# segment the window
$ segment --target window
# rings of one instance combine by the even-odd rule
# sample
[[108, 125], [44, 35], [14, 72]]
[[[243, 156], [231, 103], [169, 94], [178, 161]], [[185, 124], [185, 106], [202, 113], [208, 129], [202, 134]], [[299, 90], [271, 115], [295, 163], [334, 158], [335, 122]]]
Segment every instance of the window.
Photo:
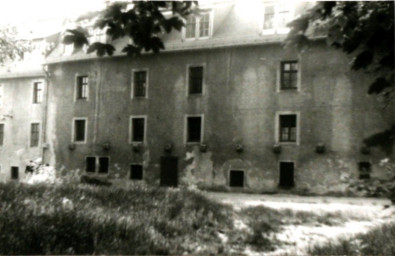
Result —
[[201, 142], [202, 140], [202, 117], [200, 116], [188, 116], [187, 119], [187, 142]]
[[281, 73], [280, 84], [281, 90], [293, 90], [297, 89], [297, 83], [298, 65], [297, 61], [285, 61], [281, 62]]
[[296, 142], [297, 136], [297, 115], [293, 114], [288, 114], [290, 115], [280, 115], [279, 118], [280, 125], [279, 136], [279, 141], [282, 142]]
[[359, 175], [359, 179], [370, 179], [371, 167], [371, 163], [369, 162], [360, 162], [358, 163]]
[[287, 33], [290, 29], [285, 25], [292, 20], [292, 14], [291, 10], [292, 8], [288, 5], [290, 4], [279, 3], [281, 4], [266, 5], [264, 8], [263, 31], [263, 32], [268, 34], [277, 33]]
[[0, 124], [0, 145], [1, 147], [4, 143], [4, 129], [5, 125], [1, 123]]
[[109, 38], [106, 33], [106, 29], [103, 29], [90, 27], [89, 29], [88, 27], [89, 36], [88, 38], [89, 44], [93, 44], [93, 43], [97, 42], [105, 44], [109, 42]]
[[145, 138], [145, 127], [146, 117], [131, 117], [131, 128], [130, 135], [131, 133], [130, 141], [133, 142], [144, 142]]
[[232, 187], [243, 187], [244, 185], [244, 171], [240, 170], [231, 170], [230, 173], [229, 182], [229, 186]]
[[1, 83], [0, 86], [0, 106], [4, 105], [3, 104], [4, 92], [4, 87]]
[[37, 147], [39, 144], [40, 128], [39, 123], [33, 123], [31, 124], [30, 135], [30, 147]]
[[140, 164], [132, 164], [130, 167], [130, 179], [133, 180], [142, 180], [143, 178], [143, 166]]
[[11, 179], [14, 180], [18, 180], [19, 178], [19, 167], [17, 167], [13, 166], [12, 168], [11, 166]]
[[78, 142], [85, 143], [86, 141], [87, 124], [87, 120], [85, 118], [83, 119], [74, 119], [73, 128], [73, 140], [74, 142]]
[[147, 93], [148, 76], [148, 72], [145, 70], [139, 70], [137, 71], [133, 71], [132, 84], [132, 97], [146, 97]]
[[210, 36], [210, 13], [207, 12], [197, 16], [190, 15], [187, 19], [186, 21], [185, 36], [186, 39], [190, 39], [207, 38]]
[[89, 80], [88, 76], [77, 76], [76, 93], [76, 99], [79, 100], [86, 100], [88, 97], [88, 92]]
[[36, 103], [41, 103], [43, 99], [43, 83], [41, 82], [36, 82], [34, 83], [33, 84], [33, 103], [38, 104]]
[[188, 69], [188, 78], [189, 90], [188, 88], [189, 95], [196, 94], [202, 94], [203, 90], [203, 66], [190, 66]]
[[89, 173], [94, 173], [98, 172], [100, 174], [107, 174], [109, 171], [109, 158], [107, 157], [101, 157], [90, 156], [86, 157], [86, 172]]

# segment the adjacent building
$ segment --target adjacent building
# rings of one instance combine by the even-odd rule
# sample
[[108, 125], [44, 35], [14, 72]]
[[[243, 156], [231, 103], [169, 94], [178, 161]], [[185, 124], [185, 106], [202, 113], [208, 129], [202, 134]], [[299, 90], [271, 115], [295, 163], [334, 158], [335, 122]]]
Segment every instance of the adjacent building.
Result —
[[[366, 95], [368, 77], [349, 70], [349, 57], [327, 46], [324, 38], [318, 36], [308, 48], [301, 52], [294, 49], [284, 49], [282, 42], [288, 30], [286, 24], [310, 5], [309, 3], [255, 2], [246, 4], [239, 1], [219, 1], [209, 5], [201, 5], [202, 15], [190, 16], [184, 30], [163, 36], [166, 49], [159, 54], [144, 54], [135, 58], [128, 58], [120, 52], [127, 39], [112, 41], [118, 51], [111, 57], [99, 57], [58, 44], [46, 59], [43, 73], [36, 77], [14, 77], [10, 86], [5, 78], [1, 80], [4, 93], [13, 93], [11, 97], [0, 94], [0, 99], [11, 101], [3, 111], [4, 115], [12, 115], [0, 122], [0, 144], [3, 137], [2, 150], [22, 162], [5, 164], [10, 157], [0, 156], [3, 175], [12, 179], [13, 167], [24, 168], [23, 161], [38, 156], [61, 171], [78, 169], [88, 175], [110, 178], [115, 183], [139, 182], [167, 186], [177, 186], [181, 184], [195, 184], [201, 187], [266, 192], [288, 189], [318, 192], [342, 190], [341, 181], [353, 178], [388, 177], [377, 163], [385, 154], [377, 149], [364, 150], [363, 138], [381, 130], [386, 124], [375, 105], [374, 100]], [[42, 93], [41, 102], [35, 102], [37, 92]], [[109, 40], [103, 35], [94, 40]]]

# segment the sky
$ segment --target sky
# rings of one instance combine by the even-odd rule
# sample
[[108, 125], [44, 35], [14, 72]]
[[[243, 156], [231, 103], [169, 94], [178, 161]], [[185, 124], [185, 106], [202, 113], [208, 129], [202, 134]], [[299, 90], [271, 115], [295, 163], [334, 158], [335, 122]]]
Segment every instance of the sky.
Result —
[[54, 19], [81, 14], [90, 11], [99, 9], [104, 5], [104, 0], [0, 0], [0, 25], [11, 24], [20, 24], [43, 20]]

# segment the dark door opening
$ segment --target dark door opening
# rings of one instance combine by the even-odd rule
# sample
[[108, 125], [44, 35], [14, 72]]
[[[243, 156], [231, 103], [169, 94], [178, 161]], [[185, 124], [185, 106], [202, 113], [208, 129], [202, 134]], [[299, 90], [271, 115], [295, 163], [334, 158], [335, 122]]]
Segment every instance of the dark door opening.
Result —
[[282, 188], [292, 188], [294, 185], [294, 163], [292, 162], [280, 162], [280, 171], [279, 186]]
[[20, 179], [19, 178], [19, 167], [11, 167], [11, 179], [16, 180]]
[[229, 183], [230, 187], [243, 187], [244, 185], [244, 171], [240, 170], [231, 170], [230, 172]]
[[161, 157], [161, 166], [160, 181], [160, 185], [163, 186], [169, 186], [176, 187], [178, 184], [178, 159], [177, 157], [167, 156], [163, 156], [165, 157]]

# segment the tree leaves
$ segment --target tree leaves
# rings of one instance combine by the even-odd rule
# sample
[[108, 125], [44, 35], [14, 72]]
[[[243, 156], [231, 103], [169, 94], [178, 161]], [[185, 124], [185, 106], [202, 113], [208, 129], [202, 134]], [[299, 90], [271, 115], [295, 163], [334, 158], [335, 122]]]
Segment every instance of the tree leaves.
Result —
[[88, 45], [89, 43], [86, 37], [86, 33], [87, 34], [85, 30], [81, 28], [77, 28], [77, 29], [70, 30], [66, 30], [66, 34], [63, 39], [63, 43], [67, 45], [72, 44], [74, 44], [74, 48], [76, 49], [80, 49], [81, 48], [86, 44]]
[[378, 77], [369, 87], [368, 94], [377, 94], [381, 93], [384, 89], [392, 85], [383, 77]]
[[369, 50], [365, 50], [358, 54], [354, 59], [352, 63], [352, 69], [357, 70], [362, 69], [360, 68], [365, 68], [371, 64], [373, 60], [373, 53]]
[[88, 54], [93, 52], [96, 51], [97, 55], [100, 57], [104, 56], [106, 54], [110, 56], [112, 56], [115, 50], [115, 48], [110, 44], [105, 44], [98, 42], [96, 42], [94, 43], [88, 47], [87, 52]]

